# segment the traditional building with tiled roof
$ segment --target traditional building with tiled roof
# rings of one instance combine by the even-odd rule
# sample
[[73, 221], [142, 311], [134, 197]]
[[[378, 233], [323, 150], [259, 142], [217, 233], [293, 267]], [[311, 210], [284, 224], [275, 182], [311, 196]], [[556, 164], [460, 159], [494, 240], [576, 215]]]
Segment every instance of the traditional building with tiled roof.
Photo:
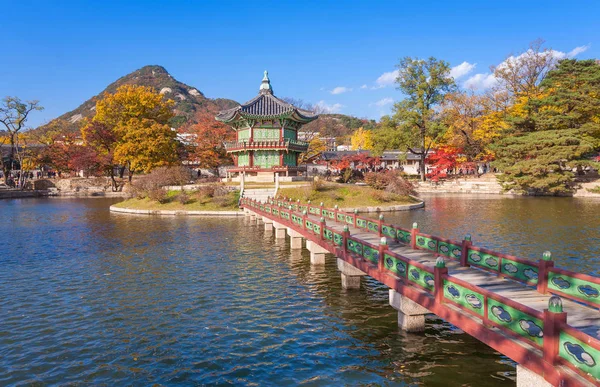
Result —
[[216, 119], [230, 125], [236, 132], [236, 141], [225, 144], [228, 153], [233, 155], [235, 166], [228, 171], [233, 174], [242, 173], [251, 176], [261, 176], [266, 180], [273, 178], [275, 173], [283, 173], [287, 176], [296, 176], [302, 169], [298, 164], [298, 155], [308, 149], [308, 142], [298, 141], [298, 130], [305, 124], [319, 117], [315, 113], [298, 108], [280, 99], [275, 96], [266, 70], [257, 97], [237, 107], [219, 112]]

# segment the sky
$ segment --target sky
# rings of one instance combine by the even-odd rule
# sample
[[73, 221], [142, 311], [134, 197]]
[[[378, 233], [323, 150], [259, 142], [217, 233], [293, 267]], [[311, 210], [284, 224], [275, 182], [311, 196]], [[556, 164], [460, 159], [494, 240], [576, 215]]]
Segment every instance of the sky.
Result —
[[211, 98], [229, 98], [243, 103], [257, 94], [264, 70], [268, 70], [275, 94], [280, 97], [291, 97], [315, 104], [328, 111], [375, 119], [391, 112], [394, 103], [403, 98], [394, 85], [394, 70], [400, 59], [406, 56], [424, 58], [432, 56], [449, 62], [458, 85], [483, 90], [495, 82], [488, 68], [528, 49], [530, 42], [542, 38], [558, 57], [600, 58], [600, 2], [591, 0], [467, 1], [286, 1], [151, 1], [48, 1], [0, 0], [3, 15], [0, 20], [0, 97], [17, 96], [24, 100], [38, 100], [46, 110], [32, 114], [28, 125], [35, 127], [77, 107], [120, 77], [146, 65], [162, 65], [176, 79], [198, 89]]

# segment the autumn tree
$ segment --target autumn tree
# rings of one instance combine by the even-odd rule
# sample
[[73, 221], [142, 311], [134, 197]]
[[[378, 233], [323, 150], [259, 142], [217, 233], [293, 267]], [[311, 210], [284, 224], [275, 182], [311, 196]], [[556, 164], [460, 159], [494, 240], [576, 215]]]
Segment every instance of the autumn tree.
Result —
[[493, 89], [494, 93], [505, 93], [509, 98], [512, 105], [512, 112], [506, 117], [509, 124], [517, 131], [533, 131], [535, 123], [533, 116], [537, 111], [536, 106], [528, 101], [539, 97], [541, 83], [549, 72], [556, 67], [559, 58], [553, 50], [543, 47], [544, 40], [537, 40], [532, 42], [527, 50], [517, 55], [512, 55], [507, 58], [499, 65], [492, 68], [497, 83]]
[[369, 130], [364, 130], [361, 126], [352, 134], [351, 139], [351, 150], [372, 150], [373, 148], [372, 132]]
[[[105, 176], [110, 176], [112, 188], [115, 192], [119, 190], [119, 186], [116, 179], [115, 170], [118, 166], [117, 162], [115, 161], [114, 154], [117, 144], [118, 136], [108, 125], [96, 121], [90, 120], [81, 130], [85, 145], [94, 151], [98, 170], [103, 172]], [[124, 168], [120, 170], [123, 172]], [[119, 176], [122, 178], [122, 174]]]
[[231, 156], [226, 151], [225, 146], [225, 142], [235, 140], [235, 132], [225, 124], [215, 119], [215, 112], [208, 111], [206, 112], [197, 112], [195, 118], [198, 124], [182, 129], [182, 133], [187, 137], [188, 146], [188, 160], [198, 163], [200, 167], [211, 169], [217, 169], [220, 165], [228, 164], [232, 162]]
[[422, 181], [426, 180], [425, 168], [425, 159], [430, 150], [437, 144], [444, 132], [445, 128], [436, 109], [443, 103], [446, 95], [455, 89], [454, 79], [450, 75], [450, 68], [447, 62], [431, 58], [425, 60], [406, 57], [398, 63], [398, 76], [396, 80], [398, 87], [407, 97], [394, 105], [393, 117], [384, 118], [382, 124], [373, 141], [376, 145], [376, 150], [380, 152], [386, 149], [403, 148], [420, 157], [420, 173]]
[[[174, 103], [170, 100], [164, 100], [162, 96], [149, 87], [130, 85], [124, 85], [119, 87], [114, 94], [105, 94], [96, 104], [96, 113], [90, 124], [103, 124], [103, 128], [98, 134], [110, 134], [107, 142], [111, 143], [111, 153], [115, 163], [128, 167], [130, 181], [134, 172], [148, 172], [154, 168], [175, 163], [178, 159], [178, 143], [176, 139], [176, 132], [171, 129], [168, 123], [173, 116], [172, 108]], [[88, 128], [83, 128], [82, 133], [86, 139], [86, 132]], [[100, 126], [90, 129], [100, 129]]]
[[327, 146], [326, 142], [322, 139], [318, 133], [309, 141], [309, 145], [307, 151], [300, 154], [299, 159], [299, 163], [305, 163], [313, 160], [317, 158], [324, 152], [327, 150]]
[[25, 129], [25, 125], [31, 112], [43, 110], [38, 101], [22, 101], [17, 97], [7, 97], [2, 100], [0, 107], [0, 122], [5, 130], [5, 139], [9, 147], [8, 155], [5, 162], [4, 157], [0, 157], [0, 161], [5, 180], [8, 178], [13, 167], [13, 164], [17, 157], [23, 142], [23, 136], [20, 137], [21, 132]]

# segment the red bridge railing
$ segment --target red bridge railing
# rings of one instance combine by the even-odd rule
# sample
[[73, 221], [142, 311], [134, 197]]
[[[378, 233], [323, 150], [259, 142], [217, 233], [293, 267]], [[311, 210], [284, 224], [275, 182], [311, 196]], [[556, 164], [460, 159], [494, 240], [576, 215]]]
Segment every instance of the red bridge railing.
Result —
[[[385, 284], [390, 273], [405, 285], [413, 286], [427, 297], [419, 299], [423, 306], [467, 331], [465, 327], [453, 320], [453, 312], [443, 308], [449, 305], [480, 319], [483, 325], [495, 327], [514, 339], [528, 344], [541, 351], [543, 362], [527, 366], [547, 375], [547, 380], [558, 383], [559, 379], [553, 367], [557, 365], [565, 365], [576, 371], [579, 375], [595, 383], [600, 382], [600, 341], [593, 337], [567, 324], [567, 314], [563, 312], [560, 298], [552, 296], [550, 308], [542, 312], [450, 275], [443, 264], [430, 267], [388, 249], [387, 238], [460, 262], [464, 266], [473, 266], [536, 288], [542, 294], [551, 293], [595, 307], [599, 305], [597, 289], [600, 289], [600, 278], [555, 268], [548, 253], [538, 262], [500, 253], [473, 245], [469, 237], [460, 242], [422, 233], [415, 227], [408, 229], [383, 222], [382, 216], [377, 220], [342, 211], [337, 208], [332, 209], [280, 199], [270, 199], [265, 203], [243, 198], [240, 205], [285, 225], [314, 239], [331, 250], [345, 257], [358, 257], [364, 261], [369, 274]], [[376, 233], [383, 238], [377, 246], [350, 235], [349, 228], [345, 227], [343, 233], [326, 225], [328, 220]], [[531, 356], [516, 347], [502, 353], [518, 361], [522, 357], [524, 361]], [[492, 345], [478, 334], [482, 329], [471, 329], [472, 335]], [[320, 216], [319, 222], [309, 218], [308, 214]]]

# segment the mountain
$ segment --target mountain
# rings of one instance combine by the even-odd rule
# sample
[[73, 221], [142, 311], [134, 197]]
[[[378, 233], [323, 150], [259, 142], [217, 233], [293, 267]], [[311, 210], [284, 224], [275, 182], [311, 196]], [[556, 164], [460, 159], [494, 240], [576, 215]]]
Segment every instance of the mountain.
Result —
[[68, 123], [67, 130], [75, 132], [79, 130], [80, 121], [94, 115], [96, 102], [105, 92], [114, 93], [119, 86], [129, 84], [152, 87], [159, 92], [175, 102], [174, 112], [176, 116], [171, 119], [171, 125], [176, 128], [186, 123], [195, 123], [194, 114], [199, 111], [216, 111], [234, 107], [239, 104], [232, 100], [222, 98], [212, 99], [206, 97], [198, 89], [185, 84], [172, 77], [164, 67], [156, 65], [148, 65], [120, 78], [106, 87], [102, 92], [86, 101], [77, 108], [60, 116], [56, 120], [63, 120]]

